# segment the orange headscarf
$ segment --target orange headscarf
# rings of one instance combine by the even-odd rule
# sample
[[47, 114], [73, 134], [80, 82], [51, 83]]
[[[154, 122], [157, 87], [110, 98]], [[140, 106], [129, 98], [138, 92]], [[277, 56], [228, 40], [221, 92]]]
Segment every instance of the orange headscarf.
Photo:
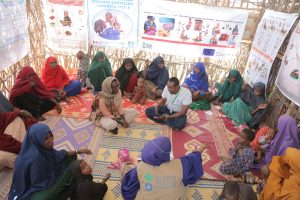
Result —
[[57, 59], [54, 57], [50, 57], [48, 58], [47, 58], [45, 66], [42, 70], [42, 80], [48, 89], [63, 89], [63, 87], [70, 84], [70, 80], [66, 72], [58, 63], [56, 68], [52, 68], [50, 65], [51, 62], [56, 61], [57, 63]]

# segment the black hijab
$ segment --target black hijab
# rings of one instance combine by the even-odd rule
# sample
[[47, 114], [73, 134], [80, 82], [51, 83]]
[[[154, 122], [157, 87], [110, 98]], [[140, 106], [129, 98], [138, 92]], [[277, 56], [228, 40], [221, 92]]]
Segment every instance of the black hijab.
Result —
[[[115, 77], [119, 80], [120, 84], [120, 88], [122, 93], [123, 93], [127, 86], [132, 74], [134, 73], [138, 73], [138, 70], [133, 60], [134, 59], [129, 58], [125, 58], [121, 66], [116, 72], [116, 73]], [[126, 63], [127, 64], [130, 63], [132, 64], [132, 67], [130, 71], [127, 71], [125, 67]]]

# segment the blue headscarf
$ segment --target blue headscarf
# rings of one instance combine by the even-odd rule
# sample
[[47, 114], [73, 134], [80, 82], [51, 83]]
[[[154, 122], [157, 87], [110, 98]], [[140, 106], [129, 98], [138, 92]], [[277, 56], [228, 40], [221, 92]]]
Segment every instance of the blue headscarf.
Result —
[[15, 199], [17, 197], [18, 200], [30, 199], [33, 193], [44, 190], [49, 188], [55, 184], [62, 174], [62, 160], [66, 157], [67, 153], [65, 150], [59, 151], [52, 149], [48, 149], [44, 148], [44, 142], [47, 135], [51, 130], [47, 125], [38, 123], [30, 127], [28, 131], [25, 139], [22, 145], [20, 153], [17, 158], [15, 162], [15, 169], [11, 189], [9, 195], [9, 200]]
[[162, 62], [164, 62], [163, 57], [159, 56], [152, 61], [152, 62], [147, 69], [146, 75], [146, 79], [149, 80], [159, 87], [159, 89], [163, 90], [165, 86], [166, 86], [169, 79], [169, 75], [168, 71], [166, 67], [160, 68], [159, 65]]
[[171, 143], [169, 138], [164, 136], [160, 136], [160, 137], [154, 139], [145, 144], [144, 148], [142, 150], [141, 157], [144, 163], [151, 164], [149, 165], [159, 166], [163, 163], [170, 161]]
[[197, 75], [194, 70], [188, 76], [185, 80], [184, 83], [190, 88], [188, 89], [196, 91], [200, 90], [204, 92], [208, 92], [208, 78], [206, 72], [205, 67], [203, 62], [197, 62], [196, 64], [195, 62], [195, 67], [197, 67], [200, 71], [199, 75], [198, 73]]

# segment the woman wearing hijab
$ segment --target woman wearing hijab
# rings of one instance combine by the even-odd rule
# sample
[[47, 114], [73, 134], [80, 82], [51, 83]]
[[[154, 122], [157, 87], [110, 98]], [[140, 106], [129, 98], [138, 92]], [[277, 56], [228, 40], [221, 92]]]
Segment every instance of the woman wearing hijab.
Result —
[[110, 178], [111, 174], [108, 173], [101, 183], [97, 183], [93, 181], [93, 176], [91, 175], [92, 171], [91, 166], [83, 160], [76, 160], [76, 161], [72, 163], [70, 169], [73, 176], [76, 177], [76, 181], [74, 191], [72, 192], [70, 200], [103, 200], [104, 197], [108, 189], [108, 188], [105, 182]]
[[300, 200], [300, 175], [299, 177], [300, 171], [300, 150], [295, 148], [288, 147], [283, 155], [279, 156], [273, 156], [272, 161], [269, 166], [270, 173], [265, 186], [260, 196], [260, 200], [268, 200], [272, 199], [277, 200]]
[[224, 82], [223, 85], [218, 83], [216, 84], [218, 91], [214, 96], [217, 100], [217, 102], [227, 102], [235, 99], [240, 96], [240, 93], [244, 82], [238, 70], [234, 69], [230, 70], [230, 71], [228, 76]]
[[3, 105], [7, 106], [8, 110], [0, 110], [0, 171], [5, 167], [12, 168], [17, 155], [20, 151], [23, 140], [26, 134], [26, 129], [31, 125], [36, 122], [30, 113], [24, 110], [21, 110], [13, 107], [13, 105], [3, 96], [0, 91], [0, 109]]
[[205, 66], [203, 62], [198, 62], [194, 64], [193, 72], [190, 73], [185, 80], [183, 84], [184, 87], [186, 87], [192, 92], [193, 100], [207, 100], [211, 101], [213, 97], [212, 96], [208, 89], [209, 86], [208, 81], [208, 77], [206, 73]]
[[170, 138], [162, 136], [152, 140], [145, 144], [144, 148], [142, 150], [141, 155], [142, 161], [138, 163], [136, 167], [129, 169], [123, 168], [123, 175], [121, 185], [121, 189], [122, 195], [125, 200], [142, 199], [162, 199], [166, 200], [181, 199], [186, 199], [185, 195], [187, 187], [185, 186], [196, 183], [202, 176], [203, 172], [201, 154], [205, 149], [205, 145], [198, 150], [194, 152], [182, 157], [179, 159], [170, 160], [171, 145]]
[[118, 80], [114, 77], [107, 77], [102, 84], [102, 91], [97, 94], [94, 101], [92, 110], [91, 118], [96, 126], [100, 126], [105, 129], [112, 132], [114, 134], [118, 134], [118, 123], [120, 123], [123, 127], [128, 128], [129, 124], [136, 116], [138, 114], [136, 110], [132, 108], [131, 109], [123, 110], [122, 105], [122, 97], [120, 89], [120, 84]]
[[147, 95], [149, 98], [153, 99], [161, 97], [163, 89], [166, 86], [169, 79], [169, 74], [168, 70], [165, 65], [163, 57], [159, 56], [153, 60], [151, 64], [144, 69], [142, 73], [142, 77], [146, 80], [145, 84]]
[[58, 60], [54, 57], [48, 57], [46, 61], [45, 67], [42, 70], [42, 80], [43, 82], [50, 91], [54, 91], [55, 93], [62, 94], [62, 93], [66, 96], [75, 96], [81, 93], [81, 85], [80, 81], [76, 80], [70, 80], [66, 72], [63, 68], [62, 66], [58, 65]]
[[52, 148], [54, 139], [50, 128], [44, 124], [36, 124], [30, 127], [22, 145], [20, 153], [15, 162], [15, 169], [11, 188], [9, 194], [9, 200], [25, 200], [29, 199], [34, 200], [40, 200], [67, 199], [70, 195], [74, 188], [75, 178], [70, 172], [69, 165], [76, 160], [76, 154], [82, 154], [84, 153], [91, 154], [90, 149], [81, 149], [77, 151], [69, 151], [62, 150], [58, 151]]
[[134, 88], [137, 84], [138, 75], [138, 71], [134, 62], [133, 59], [129, 58], [125, 58], [127, 59], [124, 59], [122, 64], [120, 68], [116, 71], [116, 73], [115, 77], [119, 80], [120, 84], [120, 88], [123, 95], [129, 98], [130, 98], [134, 95], [132, 94], [134, 89]]
[[300, 145], [298, 137], [298, 130], [297, 123], [295, 119], [289, 116], [284, 115], [279, 117], [277, 125], [277, 130], [278, 130], [275, 136], [275, 137], [266, 150], [265, 155], [262, 161], [263, 163], [268, 164], [271, 162], [273, 156], [281, 156], [285, 154], [286, 153], [286, 149], [289, 147], [300, 149]]
[[57, 112], [61, 114], [61, 107], [59, 103], [55, 100], [54, 96], [46, 87], [41, 81], [37, 74], [35, 72], [32, 67], [28, 66], [24, 66], [19, 73], [17, 77], [14, 85], [10, 93], [10, 97], [9, 99], [12, 104], [17, 107], [29, 111], [37, 120], [46, 120], [42, 115], [50, 110], [56, 106]]
[[104, 52], [101, 51], [97, 53], [93, 59], [88, 71], [87, 75], [90, 83], [92, 84], [94, 88], [94, 92], [100, 92], [102, 87], [102, 83], [106, 77], [112, 76], [112, 70], [110, 61], [109, 61]]
[[265, 99], [265, 86], [262, 82], [258, 82], [252, 88], [248, 85], [243, 86], [243, 90], [241, 93], [241, 97], [234, 100], [234, 101], [230, 102], [226, 102], [222, 107], [222, 112], [228, 117], [233, 120], [236, 124], [238, 126], [242, 124], [247, 123], [250, 128], [252, 128], [257, 129], [264, 116], [266, 112], [267, 103]]

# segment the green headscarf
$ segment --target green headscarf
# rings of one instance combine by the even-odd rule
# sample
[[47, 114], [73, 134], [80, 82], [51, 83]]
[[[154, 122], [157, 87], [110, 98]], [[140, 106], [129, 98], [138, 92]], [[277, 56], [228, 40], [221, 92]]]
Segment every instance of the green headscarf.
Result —
[[[91, 83], [94, 87], [95, 91], [101, 91], [102, 85], [102, 83], [107, 77], [112, 76], [112, 70], [110, 61], [108, 59], [103, 51], [101, 51], [97, 53], [93, 59], [88, 71], [87, 75]], [[99, 57], [103, 57], [101, 56], [105, 57], [104, 61], [99, 61]]]
[[[224, 82], [224, 83], [221, 89], [222, 101], [225, 102], [230, 101], [233, 96], [233, 100], [234, 99], [240, 96], [240, 93], [244, 82], [242, 77], [241, 76], [239, 71], [235, 69], [230, 70], [230, 71], [228, 76]], [[238, 79], [232, 83], [229, 82], [229, 80], [231, 77], [235, 77]]]

